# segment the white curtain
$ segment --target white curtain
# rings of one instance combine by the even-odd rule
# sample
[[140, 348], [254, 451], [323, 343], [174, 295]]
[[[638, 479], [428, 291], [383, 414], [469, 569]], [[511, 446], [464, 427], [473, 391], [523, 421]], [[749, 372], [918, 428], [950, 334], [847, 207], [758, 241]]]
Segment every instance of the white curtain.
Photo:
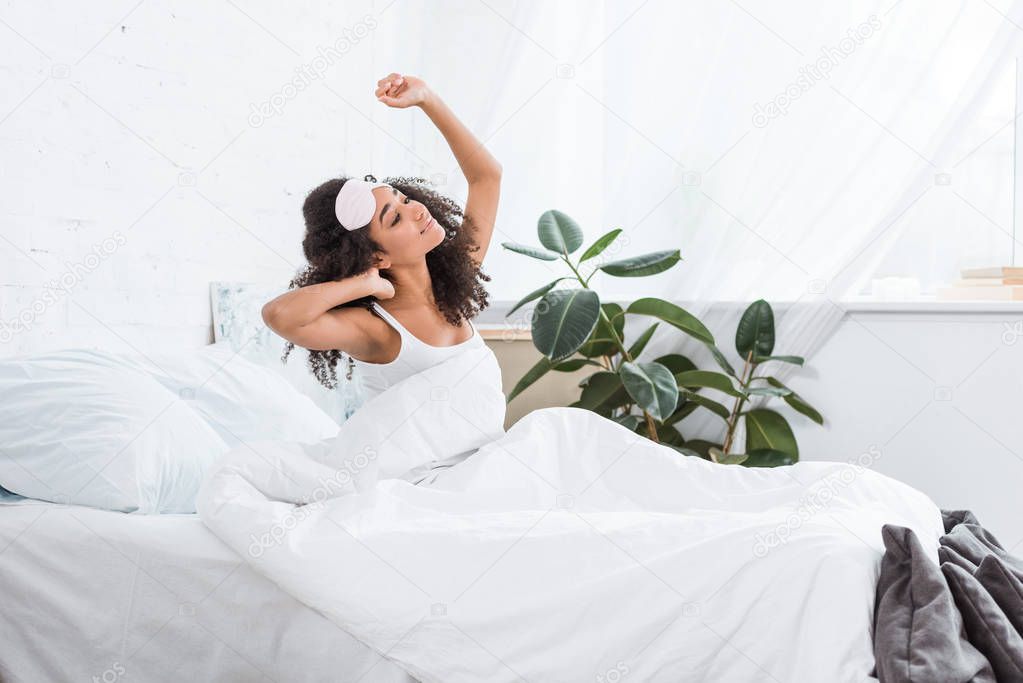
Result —
[[[682, 302], [708, 325], [731, 358], [735, 325], [746, 304], [761, 297], [774, 304], [778, 320], [777, 353], [811, 356], [844, 316], [841, 301], [865, 291], [871, 276], [913, 274], [929, 289], [952, 278], [959, 267], [1007, 261], [1011, 248], [1010, 172], [1013, 99], [1012, 60], [1023, 37], [1020, 1], [910, 0], [774, 3], [750, 0], [716, 3], [649, 0], [590, 2], [465, 2], [438, 6], [397, 0], [374, 35], [373, 64], [382, 76], [392, 64], [415, 63], [504, 164], [505, 181], [496, 241], [535, 243], [535, 220], [545, 209], [558, 208], [578, 219], [591, 239], [613, 227], [625, 228], [614, 257], [678, 247], [685, 262], [655, 278], [619, 279], [598, 275], [591, 283], [606, 301], [656, 296]], [[414, 170], [437, 178], [442, 189], [464, 200], [464, 183], [443, 141], [424, 118], [377, 112], [371, 152], [375, 168]], [[564, 273], [554, 265], [510, 255], [496, 247], [488, 262], [492, 300], [511, 301]], [[644, 356], [682, 351], [706, 368], [714, 364], [699, 345], [667, 328], [657, 333]], [[700, 410], [684, 423], [687, 437], [720, 433], [718, 419]], [[637, 335], [650, 321], [631, 320], [626, 335]], [[782, 379], [801, 370], [786, 364], [773, 373]]]
[[[720, 347], [739, 365], [732, 349], [736, 324], [746, 304], [761, 297], [774, 304], [778, 322], [776, 352], [811, 357], [843, 319], [842, 301], [862, 293], [885, 259], [893, 274], [911, 274], [927, 284], [954, 278], [954, 267], [1008, 262], [1011, 238], [1000, 227], [1008, 224], [1008, 154], [974, 155], [971, 164], [953, 168], [957, 161], [1012, 118], [1012, 63], [1022, 38], [1020, 3], [903, 2], [813, 3], [665, 3], [621, 29], [632, 38], [606, 56], [606, 104], [625, 125], [607, 127], [606, 214], [633, 231], [635, 253], [678, 245], [688, 260], [662, 277], [628, 283], [626, 300], [651, 293], [682, 301], [715, 332]], [[698, 345], [677, 335], [663, 334], [649, 348], [649, 356], [682, 350], [704, 367], [715, 367]], [[683, 424], [686, 437], [721, 435], [718, 418], [700, 410]], [[980, 243], [975, 262], [956, 260], [957, 242]], [[951, 202], [974, 219], [968, 223], [949, 216], [949, 189], [958, 194]], [[923, 227], [930, 232], [926, 243], [901, 242], [908, 232]], [[945, 245], [944, 258], [924, 260], [925, 245]], [[799, 368], [779, 363], [772, 373], [784, 381]], [[1005, 141], [989, 147], [1005, 151]]]

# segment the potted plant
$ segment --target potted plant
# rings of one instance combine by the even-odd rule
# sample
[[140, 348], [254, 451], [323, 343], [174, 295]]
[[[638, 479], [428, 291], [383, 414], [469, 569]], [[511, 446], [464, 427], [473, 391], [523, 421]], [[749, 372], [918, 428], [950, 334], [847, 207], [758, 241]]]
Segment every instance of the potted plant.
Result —
[[[752, 397], [781, 398], [796, 411], [821, 424], [824, 419], [811, 405], [773, 376], [759, 372], [770, 362], [804, 363], [799, 356], [773, 356], [775, 335], [773, 311], [767, 301], [757, 300], [743, 314], [736, 332], [736, 349], [745, 366], [738, 374], [716, 344], [713, 334], [695, 316], [671, 302], [651, 297], [638, 299], [624, 307], [614, 302], [603, 302], [589, 283], [598, 272], [615, 277], [646, 277], [666, 271], [682, 260], [678, 248], [612, 261], [597, 259], [623, 232], [615, 228], [595, 240], [575, 261], [572, 257], [583, 245], [583, 231], [573, 219], [556, 209], [542, 214], [537, 225], [540, 247], [504, 242], [502, 247], [534, 259], [563, 262], [570, 273], [527, 294], [508, 311], [508, 316], [538, 298], [531, 317], [532, 343], [543, 356], [518, 382], [507, 398], [511, 400], [550, 371], [567, 372], [593, 366], [594, 371], [580, 382], [581, 396], [572, 406], [592, 410], [679, 452], [723, 463], [770, 467], [798, 461], [798, 445], [786, 418], [772, 409], [746, 407]], [[668, 354], [646, 362], [638, 359], [661, 323], [675, 327], [707, 347], [720, 370], [702, 370], [682, 354]], [[677, 426], [680, 421], [701, 407], [712, 412], [724, 421], [721, 441], [687, 440]], [[634, 341], [626, 342], [624, 328], [627, 314], [656, 318]], [[741, 419], [746, 427], [745, 449], [735, 453], [734, 435]], [[713, 388], [735, 400], [730, 408], [701, 392]]]

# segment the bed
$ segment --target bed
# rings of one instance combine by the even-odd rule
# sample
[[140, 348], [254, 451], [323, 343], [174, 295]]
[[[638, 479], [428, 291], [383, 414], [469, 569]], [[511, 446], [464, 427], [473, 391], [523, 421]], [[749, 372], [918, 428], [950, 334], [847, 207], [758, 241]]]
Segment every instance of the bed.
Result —
[[1023, 569], [969, 513], [942, 514], [924, 495], [854, 463], [802, 463], [788, 472], [723, 467], [677, 456], [586, 410], [562, 407], [535, 411], [505, 432], [499, 367], [486, 348], [423, 371], [351, 413], [355, 391], [342, 398], [309, 393], [265, 360], [236, 318], [240, 338], [197, 350], [141, 356], [75, 349], [0, 360], [0, 488], [0, 510], [0, 681], [333, 681], [375, 683], [614, 680], [628, 673], [636, 680], [758, 680], [843, 680], [913, 683], [924, 660], [947, 681], [1023, 680]]
[[31, 500], [7, 495], [0, 502], [0, 587], [5, 599], [0, 615], [0, 679], [7, 683], [28, 683], [101, 680], [170, 681], [336, 681], [368, 683], [415, 683], [404, 671], [253, 571], [213, 535], [194, 514], [140, 515]]

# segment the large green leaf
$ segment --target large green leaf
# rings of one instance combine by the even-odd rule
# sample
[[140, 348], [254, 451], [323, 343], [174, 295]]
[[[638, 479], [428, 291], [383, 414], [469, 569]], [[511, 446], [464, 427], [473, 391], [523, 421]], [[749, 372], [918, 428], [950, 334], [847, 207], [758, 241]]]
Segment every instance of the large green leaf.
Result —
[[615, 407], [628, 401], [628, 395], [620, 377], [616, 372], [600, 371], [586, 378], [582, 393], [578, 402], [579, 407], [592, 410], [602, 407]]
[[798, 461], [798, 448], [795, 437], [786, 419], [777, 412], [767, 409], [754, 409], [745, 413], [746, 435], [746, 452], [752, 456], [757, 449], [769, 449], [783, 452], [792, 456], [793, 461]]
[[631, 314], [648, 315], [656, 317], [697, 339], [705, 343], [714, 344], [713, 334], [694, 316], [680, 307], [658, 298], [649, 297], [636, 300], [630, 304], [625, 313]]
[[714, 359], [723, 370], [731, 376], [738, 379], [736, 372], [722, 352], [715, 344], [707, 344], [709, 351]]
[[674, 375], [685, 371], [697, 369], [697, 366], [688, 358], [680, 354], [669, 354], [657, 358], [653, 361], [663, 365], [669, 369]]
[[730, 416], [730, 410], [723, 405], [713, 400], [699, 394], [692, 392], [684, 392], [686, 401], [706, 408], [726, 421]]
[[549, 358], [543, 357], [530, 369], [518, 382], [507, 397], [507, 402], [509, 402], [553, 368]]
[[646, 363], [624, 362], [618, 370], [626, 389], [635, 402], [657, 420], [662, 421], [674, 411], [678, 401], [679, 391], [673, 375], [665, 366], [651, 362]]
[[675, 411], [664, 420], [664, 424], [673, 424], [680, 421], [692, 413], [700, 407], [698, 403], [692, 401], [686, 398], [684, 394], [680, 393], [679, 405], [677, 406]]
[[633, 414], [626, 414], [612, 418], [616, 422], [633, 431], [642, 424], [644, 423], [643, 417]]
[[623, 231], [619, 227], [610, 231], [599, 238], [589, 247], [584, 252], [579, 261], [581, 263], [602, 253], [617, 237]]
[[641, 416], [637, 416], [639, 420], [632, 429], [632, 431], [645, 437], [649, 438], [649, 431], [647, 423], [645, 419]]
[[590, 336], [584, 344], [578, 349], [578, 353], [589, 358], [612, 355], [619, 352], [619, 346], [615, 341], [611, 329], [620, 340], [623, 335], [625, 319], [623, 310], [619, 304], [611, 302], [601, 304], [601, 309], [611, 322], [610, 326], [605, 322], [603, 317], [599, 318]]
[[545, 250], [530, 246], [509, 242], [503, 242], [501, 246], [514, 252], [529, 256], [538, 259], [548, 261], [553, 261], [557, 259], [557, 255]]
[[534, 310], [532, 326], [532, 340], [535, 347], [554, 362], [570, 357], [589, 337], [597, 322], [600, 310], [599, 296], [593, 290], [578, 288], [551, 291], [544, 296]]
[[622, 339], [624, 331], [625, 319], [623, 308], [618, 303], [612, 302], [608, 302], [600, 305], [602, 310], [610, 322], [615, 334], [611, 334], [608, 326], [603, 317], [599, 319], [596, 327], [595, 336], [603, 338], [613, 339], [617, 335], [618, 339]]
[[768, 303], [761, 299], [752, 303], [743, 314], [737, 326], [735, 345], [738, 353], [744, 360], [752, 350], [754, 356], [770, 356], [773, 350], [775, 341], [775, 331], [773, 311]]
[[758, 387], [752, 387], [747, 390], [748, 394], [753, 395], [759, 395], [777, 397], [783, 397], [792, 393], [790, 389], [770, 386], [760, 386]]
[[702, 387], [711, 388], [735, 397], [742, 397], [743, 393], [735, 388], [730, 377], [724, 374], [711, 371], [699, 370], [691, 370], [674, 375], [677, 385], [689, 388], [694, 387]]
[[552, 368], [553, 370], [561, 372], [571, 372], [579, 369], [587, 365], [602, 367], [599, 363], [585, 358], [572, 358], [555, 364]]
[[575, 220], [558, 210], [548, 210], [542, 214], [538, 222], [538, 234], [541, 244], [549, 250], [565, 255], [575, 252], [583, 243], [583, 232]]
[[536, 299], [541, 297], [549, 291], [561, 281], [570, 278], [566, 277], [562, 277], [537, 289], [530, 293], [520, 300], [506, 313], [506, 318], [525, 304]]
[[610, 275], [620, 277], [641, 277], [656, 274], [669, 269], [682, 260], [678, 249], [651, 253], [620, 260], [604, 263], [597, 269]]
[[753, 361], [758, 364], [770, 361], [778, 361], [802, 366], [806, 360], [803, 357], [791, 355], [763, 356], [755, 355]]
[[662, 424], [656, 427], [659, 442], [664, 445], [669, 445], [682, 446], [685, 441], [682, 435], [677, 429], [670, 425]]
[[650, 327], [646, 329], [628, 349], [629, 355], [634, 361], [641, 354], [652, 337], [660, 323], [653, 323]]
[[613, 340], [599, 337], [594, 333], [576, 352], [588, 358], [611, 355], [617, 351], [618, 347]]
[[823, 416], [800, 396], [786, 387], [783, 383], [773, 377], [767, 377], [767, 381], [773, 386], [790, 391], [783, 398], [788, 405], [798, 412], [809, 418], [822, 426], [824, 422]]
[[795, 459], [788, 453], [771, 449], [757, 449], [749, 453], [743, 462], [746, 467], [772, 467], [790, 465], [794, 463]]

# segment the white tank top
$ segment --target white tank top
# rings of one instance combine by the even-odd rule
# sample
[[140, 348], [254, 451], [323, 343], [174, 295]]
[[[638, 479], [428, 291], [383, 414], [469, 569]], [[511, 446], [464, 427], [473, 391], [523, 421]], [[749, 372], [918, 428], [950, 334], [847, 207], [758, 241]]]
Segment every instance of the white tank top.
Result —
[[464, 350], [485, 344], [473, 322], [469, 321], [473, 331], [472, 336], [463, 342], [449, 346], [433, 346], [418, 339], [378, 303], [372, 302], [373, 307], [401, 336], [401, 344], [397, 357], [389, 363], [372, 363], [352, 358], [359, 375], [364, 394], [364, 402], [369, 400], [399, 381], [439, 363]]

